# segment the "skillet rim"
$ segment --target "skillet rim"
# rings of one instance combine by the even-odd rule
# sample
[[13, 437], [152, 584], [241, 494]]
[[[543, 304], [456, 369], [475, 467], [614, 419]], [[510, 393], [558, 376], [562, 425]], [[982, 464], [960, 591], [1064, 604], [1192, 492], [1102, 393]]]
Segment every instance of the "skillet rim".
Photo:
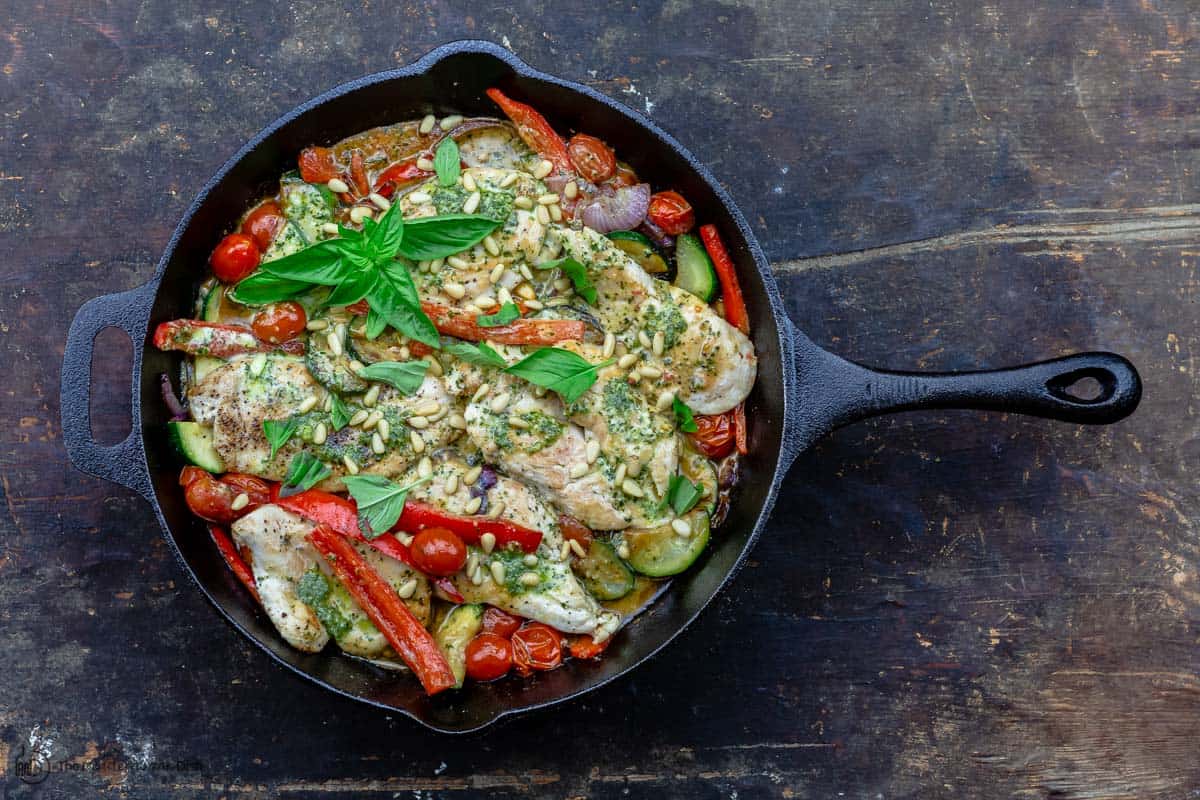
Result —
[[[726, 221], [736, 228], [761, 279], [768, 311], [753, 320], [756, 350], [772, 332], [758, 330], [768, 317], [774, 324], [780, 363], [781, 408], [779, 445], [771, 481], [752, 528], [734, 562], [711, 591], [687, 617], [685, 621], [623, 669], [553, 698], [504, 709], [477, 724], [462, 727], [443, 726], [421, 716], [414, 710], [356, 694], [332, 684], [284, 658], [242, 624], [218, 600], [186, 561], [163, 511], [150, 473], [143, 409], [137, 406], [142, 462], [151, 504], [163, 534], [176, 558], [208, 601], [228, 623], [277, 663], [302, 678], [346, 698], [410, 718], [429, 729], [446, 734], [470, 734], [505, 719], [558, 704], [582, 696], [632, 672], [671, 643], [700, 616], [741, 570], [758, 540], [776, 502], [779, 486], [799, 448], [795, 438], [796, 337], [801, 336], [787, 317], [778, 288], [760, 244], [731, 197], [704, 164], [669, 133], [641, 113], [589, 87], [536, 69], [502, 46], [489, 41], [468, 39], [442, 44], [411, 63], [395, 69], [371, 73], [340, 84], [300, 104], [263, 127], [222, 164], [197, 193], [164, 248], [152, 278], [136, 290], [148, 292], [148, 309], [158, 299], [164, 275], [183, 235], [210, 194], [221, 185], [238, 164], [286, 125], [331, 101], [387, 81], [425, 75], [445, 59], [462, 54], [485, 55], [496, 59], [518, 76], [550, 84], [603, 105], [654, 138], [656, 148], [666, 147], [682, 158], [722, 208]], [[144, 354], [135, 362], [132, 380], [136, 392], [142, 381]]]

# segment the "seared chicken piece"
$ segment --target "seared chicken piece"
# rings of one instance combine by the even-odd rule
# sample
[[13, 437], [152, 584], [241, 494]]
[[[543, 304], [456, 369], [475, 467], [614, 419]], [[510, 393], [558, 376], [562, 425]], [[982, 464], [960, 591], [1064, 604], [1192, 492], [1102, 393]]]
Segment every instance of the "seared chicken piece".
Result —
[[629, 351], [648, 350], [639, 340], [639, 332], [663, 334], [661, 389], [677, 388], [680, 397], [698, 414], [717, 414], [730, 410], [747, 397], [756, 377], [756, 359], [752, 342], [692, 294], [650, 276], [604, 236], [586, 228], [578, 230], [558, 227], [551, 238], [560, 240], [566, 253], [585, 265], [598, 294], [598, 301], [591, 309], [606, 330], [611, 331]]
[[[470, 556], [464, 569], [450, 578], [467, 602], [489, 603], [517, 615], [543, 622], [566, 633], [612, 632], [619, 624], [619, 617], [601, 608], [595, 599], [583, 589], [566, 560], [560, 560], [562, 540], [555, 513], [527, 486], [510, 478], [498, 475], [496, 483], [485, 493], [491, 514], [500, 509], [500, 518], [540, 531], [543, 536], [534, 566], [526, 565], [520, 550], [497, 548], [490, 554], [475, 546], [469, 548]], [[446, 454], [435, 463], [433, 480], [410, 491], [410, 499], [433, 504], [456, 514], [465, 514], [467, 505], [472, 499], [471, 487], [464, 485], [462, 477], [470, 467], [459, 457]], [[503, 582], [497, 583], [492, 563], [502, 564]], [[538, 576], [537, 584], [530, 586], [521, 579], [526, 574]], [[417, 478], [415, 470], [400, 481], [409, 483]], [[447, 493], [447, 481], [452, 475], [455, 492]], [[476, 574], [481, 581], [477, 584], [471, 577]]]
[[[232, 527], [234, 542], [249, 548], [251, 565], [264, 607], [273, 624], [291, 645], [308, 652], [318, 652], [331, 636], [314, 609], [302, 602], [298, 588], [306, 574], [315, 569], [322, 572], [331, 589], [325, 601], [332, 620], [337, 620], [336, 642], [345, 652], [369, 658], [378, 658], [391, 652], [387, 641], [330, 571], [328, 566], [306, 539], [314, 527], [312, 523], [278, 506], [266, 505], [238, 520]], [[416, 590], [404, 603], [423, 624], [429, 621], [431, 595], [428, 582], [421, 573], [361, 542], [351, 543], [375, 571], [397, 590], [411, 580], [417, 580]]]
[[[381, 431], [377, 424], [371, 430], [350, 426], [334, 432], [330, 415], [321, 409], [328, 392], [314, 380], [302, 360], [290, 356], [268, 355], [258, 376], [252, 369], [254, 358], [240, 357], [214, 370], [188, 392], [194, 420], [212, 428], [214, 446], [230, 471], [249, 473], [272, 480], [283, 480], [292, 456], [303, 448], [331, 466], [333, 475], [320, 484], [320, 488], [333, 492], [344, 489], [340, 477], [348, 472], [344, 460], [347, 456], [365, 473], [391, 477], [401, 473], [420, 457], [413, 449], [410, 430], [420, 436], [429, 450], [446, 445], [460, 434], [447, 420], [454, 401], [439, 379], [427, 376], [415, 394], [407, 396], [385, 384], [372, 411], [378, 411], [388, 422], [384, 453], [380, 456], [372, 451], [372, 438]], [[295, 433], [273, 458], [261, 424], [265, 420], [286, 420], [294, 417], [300, 422]], [[436, 405], [446, 411], [420, 430], [411, 429], [407, 421], [416, 411]], [[312, 441], [318, 424], [325, 424], [326, 438], [320, 445]], [[306, 412], [300, 411], [307, 398], [315, 397], [318, 403]], [[351, 415], [362, 407], [351, 398], [348, 403]]]

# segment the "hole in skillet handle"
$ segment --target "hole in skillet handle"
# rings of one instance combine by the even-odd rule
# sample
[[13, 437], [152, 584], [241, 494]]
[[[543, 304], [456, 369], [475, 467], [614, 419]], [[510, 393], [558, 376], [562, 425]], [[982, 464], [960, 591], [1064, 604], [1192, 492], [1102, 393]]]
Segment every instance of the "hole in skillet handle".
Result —
[[1091, 404], [1103, 402], [1111, 398], [1116, 388], [1116, 379], [1112, 374], [1102, 370], [1087, 369], [1074, 372], [1055, 378], [1048, 382], [1047, 387], [1050, 392], [1064, 401]]
[[128, 437], [132, 428], [132, 405], [129, 390], [132, 378], [133, 344], [128, 334], [117, 326], [108, 326], [98, 332], [93, 343], [89, 400], [89, 421], [91, 434], [94, 441], [101, 446], [112, 446], [120, 443]]

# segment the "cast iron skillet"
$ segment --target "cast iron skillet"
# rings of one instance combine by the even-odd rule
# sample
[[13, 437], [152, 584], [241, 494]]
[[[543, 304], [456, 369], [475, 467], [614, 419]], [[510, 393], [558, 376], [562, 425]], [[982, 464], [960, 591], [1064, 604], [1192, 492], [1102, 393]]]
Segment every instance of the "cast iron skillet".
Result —
[[[1076, 423], [1113, 423], [1135, 410], [1141, 394], [1140, 380], [1131, 363], [1112, 353], [1088, 353], [1000, 371], [947, 374], [880, 372], [846, 361], [817, 347], [788, 321], [768, 265], [746, 222], [716, 180], [678, 141], [647, 119], [591, 89], [536, 71], [494, 43], [467, 41], [441, 46], [407, 68], [367, 76], [329, 91], [272, 123], [231, 158], [200, 192], [175, 231], [152, 279], [139, 288], [90, 300], [72, 322], [64, 358], [61, 392], [64, 440], [77, 468], [136, 490], [151, 503], [169, 542], [208, 598], [235, 627], [293, 671], [335, 692], [406, 715], [439, 732], [464, 732], [482, 728], [500, 717], [566, 700], [615, 679], [658, 651], [692, 621], [736, 571], [769, 517], [781, 480], [797, 454], [833, 428], [873, 415], [909, 409], [968, 408], [1031, 414]], [[570, 664], [527, 681], [509, 680], [427, 698], [412, 676], [387, 673], [341, 655], [301, 653], [287, 646], [227, 570], [201, 525], [187, 510], [177, 480], [181, 462], [163, 435], [167, 415], [159, 396], [158, 374], [178, 374], [181, 357], [147, 347], [148, 331], [164, 320], [190, 316], [198, 282], [207, 271], [204, 258], [233, 220], [312, 143], [330, 143], [371, 127], [435, 113], [498, 114], [482, 92], [493, 84], [537, 106], [561, 131], [582, 130], [606, 140], [653, 186], [678, 188], [694, 204], [697, 220], [717, 222], [736, 263], [753, 322], [760, 376], [748, 401], [749, 451], [729, 516], [700, 560], [647, 612], [620, 635], [600, 662]], [[133, 340], [132, 433], [120, 444], [104, 447], [92, 440], [88, 413], [93, 340], [106, 327], [122, 328]], [[1102, 390], [1091, 400], [1067, 392], [1080, 378], [1095, 378]]]

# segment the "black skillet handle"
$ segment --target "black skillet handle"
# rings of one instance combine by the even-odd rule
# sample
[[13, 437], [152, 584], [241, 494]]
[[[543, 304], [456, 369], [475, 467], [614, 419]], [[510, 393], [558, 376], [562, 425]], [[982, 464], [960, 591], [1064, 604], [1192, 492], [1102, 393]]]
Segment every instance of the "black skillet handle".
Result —
[[[798, 391], [797, 412], [804, 420], [803, 428], [816, 435], [871, 416], [900, 411], [928, 409], [980, 409], [1037, 416], [1080, 424], [1106, 424], [1119, 421], [1133, 412], [1141, 399], [1141, 380], [1134, 366], [1122, 356], [1105, 352], [1082, 353], [1027, 365], [995, 370], [954, 373], [918, 373], [875, 370], [843, 359], [819, 348], [800, 334], [796, 340]], [[1093, 397], [1082, 397], [1069, 391], [1076, 382], [1090, 377], [1099, 383], [1100, 391]]]
[[[64, 354], [61, 379], [61, 418], [64, 442], [71, 461], [79, 470], [120, 484], [137, 492], [147, 499], [152, 498], [152, 489], [145, 465], [145, 456], [140, 425], [140, 397], [138, 393], [141, 361], [149, 316], [157, 285], [147, 284], [130, 291], [93, 298], [80, 308], [71, 325]], [[90, 394], [92, 359], [95, 339], [100, 330], [114, 326], [125, 331], [133, 342], [132, 401], [133, 424], [126, 440], [110, 446], [100, 445], [92, 437], [90, 415]]]

